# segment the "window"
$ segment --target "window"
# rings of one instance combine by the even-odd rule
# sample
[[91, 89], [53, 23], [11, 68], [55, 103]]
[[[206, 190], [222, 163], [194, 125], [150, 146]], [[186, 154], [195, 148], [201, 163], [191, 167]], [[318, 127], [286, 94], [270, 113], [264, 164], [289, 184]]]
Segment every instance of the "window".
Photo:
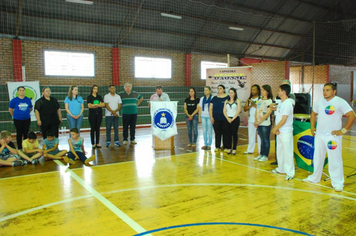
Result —
[[44, 50], [44, 58], [45, 76], [73, 76], [94, 77], [95, 75], [95, 70], [94, 53], [84, 53], [76, 52], [60, 51]]
[[227, 63], [213, 62], [205, 61], [201, 61], [201, 78], [202, 80], [206, 80], [206, 69], [211, 68], [224, 68], [228, 67]]
[[145, 78], [166, 79], [171, 79], [172, 75], [171, 76], [172, 66], [172, 59], [162, 58], [138, 57], [135, 57], [135, 78]]

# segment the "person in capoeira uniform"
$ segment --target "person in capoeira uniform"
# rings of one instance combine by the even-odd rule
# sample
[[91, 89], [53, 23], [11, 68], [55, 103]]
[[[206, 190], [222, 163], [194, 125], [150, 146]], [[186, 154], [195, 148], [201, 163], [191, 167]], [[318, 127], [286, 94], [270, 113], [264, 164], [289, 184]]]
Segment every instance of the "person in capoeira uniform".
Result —
[[[291, 88], [288, 84], [282, 84], [279, 88], [278, 94], [282, 102], [278, 106], [276, 112], [276, 126], [270, 131], [277, 135], [277, 153], [278, 167], [275, 169], [271, 169], [272, 173], [286, 173], [285, 180], [289, 180], [293, 179], [295, 172], [294, 160], [293, 155], [293, 107], [294, 101], [290, 98], [288, 98]], [[276, 106], [275, 104], [270, 106]]]
[[[323, 93], [324, 98], [319, 99], [313, 108], [310, 121], [311, 125], [311, 132], [314, 137], [315, 134], [315, 139], [314, 144], [315, 148], [314, 153], [314, 170], [313, 174], [302, 180], [305, 182], [311, 182], [313, 183], [320, 182], [323, 170], [324, 163], [326, 155], [328, 156], [329, 172], [331, 180], [331, 184], [335, 191], [342, 191], [344, 184], [342, 153], [342, 135], [346, 133], [352, 126], [355, 120], [355, 114], [349, 104], [343, 99], [337, 96], [336, 95], [336, 86], [331, 83], [324, 84]], [[345, 127], [342, 129], [342, 116], [345, 115], [347, 119]], [[317, 119], [317, 127], [315, 126]]]

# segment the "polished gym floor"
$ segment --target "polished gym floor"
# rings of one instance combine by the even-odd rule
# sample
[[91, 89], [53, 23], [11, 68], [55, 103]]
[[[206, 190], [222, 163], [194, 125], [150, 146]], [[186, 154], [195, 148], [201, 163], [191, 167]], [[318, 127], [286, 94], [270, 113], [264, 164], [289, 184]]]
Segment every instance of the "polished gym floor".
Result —
[[[105, 148], [105, 131], [102, 131], [101, 139], [102, 149], [91, 150], [89, 132], [81, 132], [84, 138], [87, 155], [96, 154], [96, 160], [91, 162], [92, 166], [86, 166], [79, 162], [70, 166], [62, 161], [45, 161], [41, 159], [41, 164], [16, 167], [0, 167], [0, 235], [184, 235], [351, 235], [356, 235], [356, 176], [349, 176], [356, 173], [356, 128], [343, 137], [343, 150], [345, 182], [344, 192], [335, 192], [331, 187], [329, 179], [316, 184], [305, 183], [300, 181], [308, 176], [308, 171], [298, 168], [294, 179], [286, 182], [283, 175], [274, 174], [270, 172], [275, 155], [274, 140], [271, 141], [271, 151], [268, 162], [260, 162], [252, 160], [258, 153], [246, 155], [247, 129], [242, 126], [239, 130], [239, 146], [236, 155], [228, 155], [222, 152], [204, 151], [199, 148], [203, 145], [202, 130], [199, 129], [199, 141], [196, 148], [187, 147], [187, 131], [185, 125], [181, 125], [177, 128], [179, 133], [175, 138], [175, 149], [156, 151], [152, 148], [152, 137], [150, 128], [138, 128], [136, 136], [137, 145], [128, 144], [118, 147], [112, 146]], [[60, 149], [67, 149], [68, 134], [60, 134]]]

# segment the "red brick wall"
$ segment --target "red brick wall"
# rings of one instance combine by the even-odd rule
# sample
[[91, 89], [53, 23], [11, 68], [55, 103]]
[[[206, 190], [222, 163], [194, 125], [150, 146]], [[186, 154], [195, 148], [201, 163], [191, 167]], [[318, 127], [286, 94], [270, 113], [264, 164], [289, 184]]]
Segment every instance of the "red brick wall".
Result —
[[5, 84], [7, 82], [13, 82], [14, 80], [13, 65], [12, 43], [12, 42], [10, 38], [0, 38], [0, 82], [1, 84]]

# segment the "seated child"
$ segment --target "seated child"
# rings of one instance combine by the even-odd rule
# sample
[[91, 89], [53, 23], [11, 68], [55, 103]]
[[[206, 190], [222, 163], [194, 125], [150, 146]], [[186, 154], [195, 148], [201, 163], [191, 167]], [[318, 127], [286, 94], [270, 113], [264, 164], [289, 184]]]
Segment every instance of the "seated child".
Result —
[[43, 155], [43, 150], [39, 148], [39, 145], [36, 134], [33, 132], [29, 132], [28, 135], [27, 139], [25, 139], [22, 143], [23, 150], [25, 154], [33, 160], [32, 163], [33, 164], [37, 164], [39, 163], [38, 159]]
[[91, 156], [90, 158], [86, 158], [84, 151], [84, 138], [83, 138], [79, 136], [79, 132], [77, 128], [73, 128], [71, 129], [70, 130], [70, 134], [71, 138], [68, 141], [70, 149], [68, 153], [68, 157], [64, 157], [64, 161], [70, 164], [76, 164], [75, 160], [76, 160], [80, 159], [84, 164], [88, 165], [91, 161], [95, 160], [95, 155]]
[[22, 162], [21, 157], [26, 160], [30, 162], [31, 160], [30, 158], [25, 155], [22, 151], [16, 149], [14, 144], [12, 143], [12, 139], [11, 132], [7, 131], [2, 131], [0, 135], [0, 166], [19, 166], [24, 165], [28, 162]]
[[55, 138], [54, 132], [50, 130], [50, 131], [47, 132], [47, 137], [43, 142], [42, 144], [43, 148], [43, 155], [45, 158], [45, 160], [53, 159], [57, 159], [59, 160], [63, 159], [63, 157], [67, 152], [67, 150], [58, 150], [59, 140], [56, 136]]

